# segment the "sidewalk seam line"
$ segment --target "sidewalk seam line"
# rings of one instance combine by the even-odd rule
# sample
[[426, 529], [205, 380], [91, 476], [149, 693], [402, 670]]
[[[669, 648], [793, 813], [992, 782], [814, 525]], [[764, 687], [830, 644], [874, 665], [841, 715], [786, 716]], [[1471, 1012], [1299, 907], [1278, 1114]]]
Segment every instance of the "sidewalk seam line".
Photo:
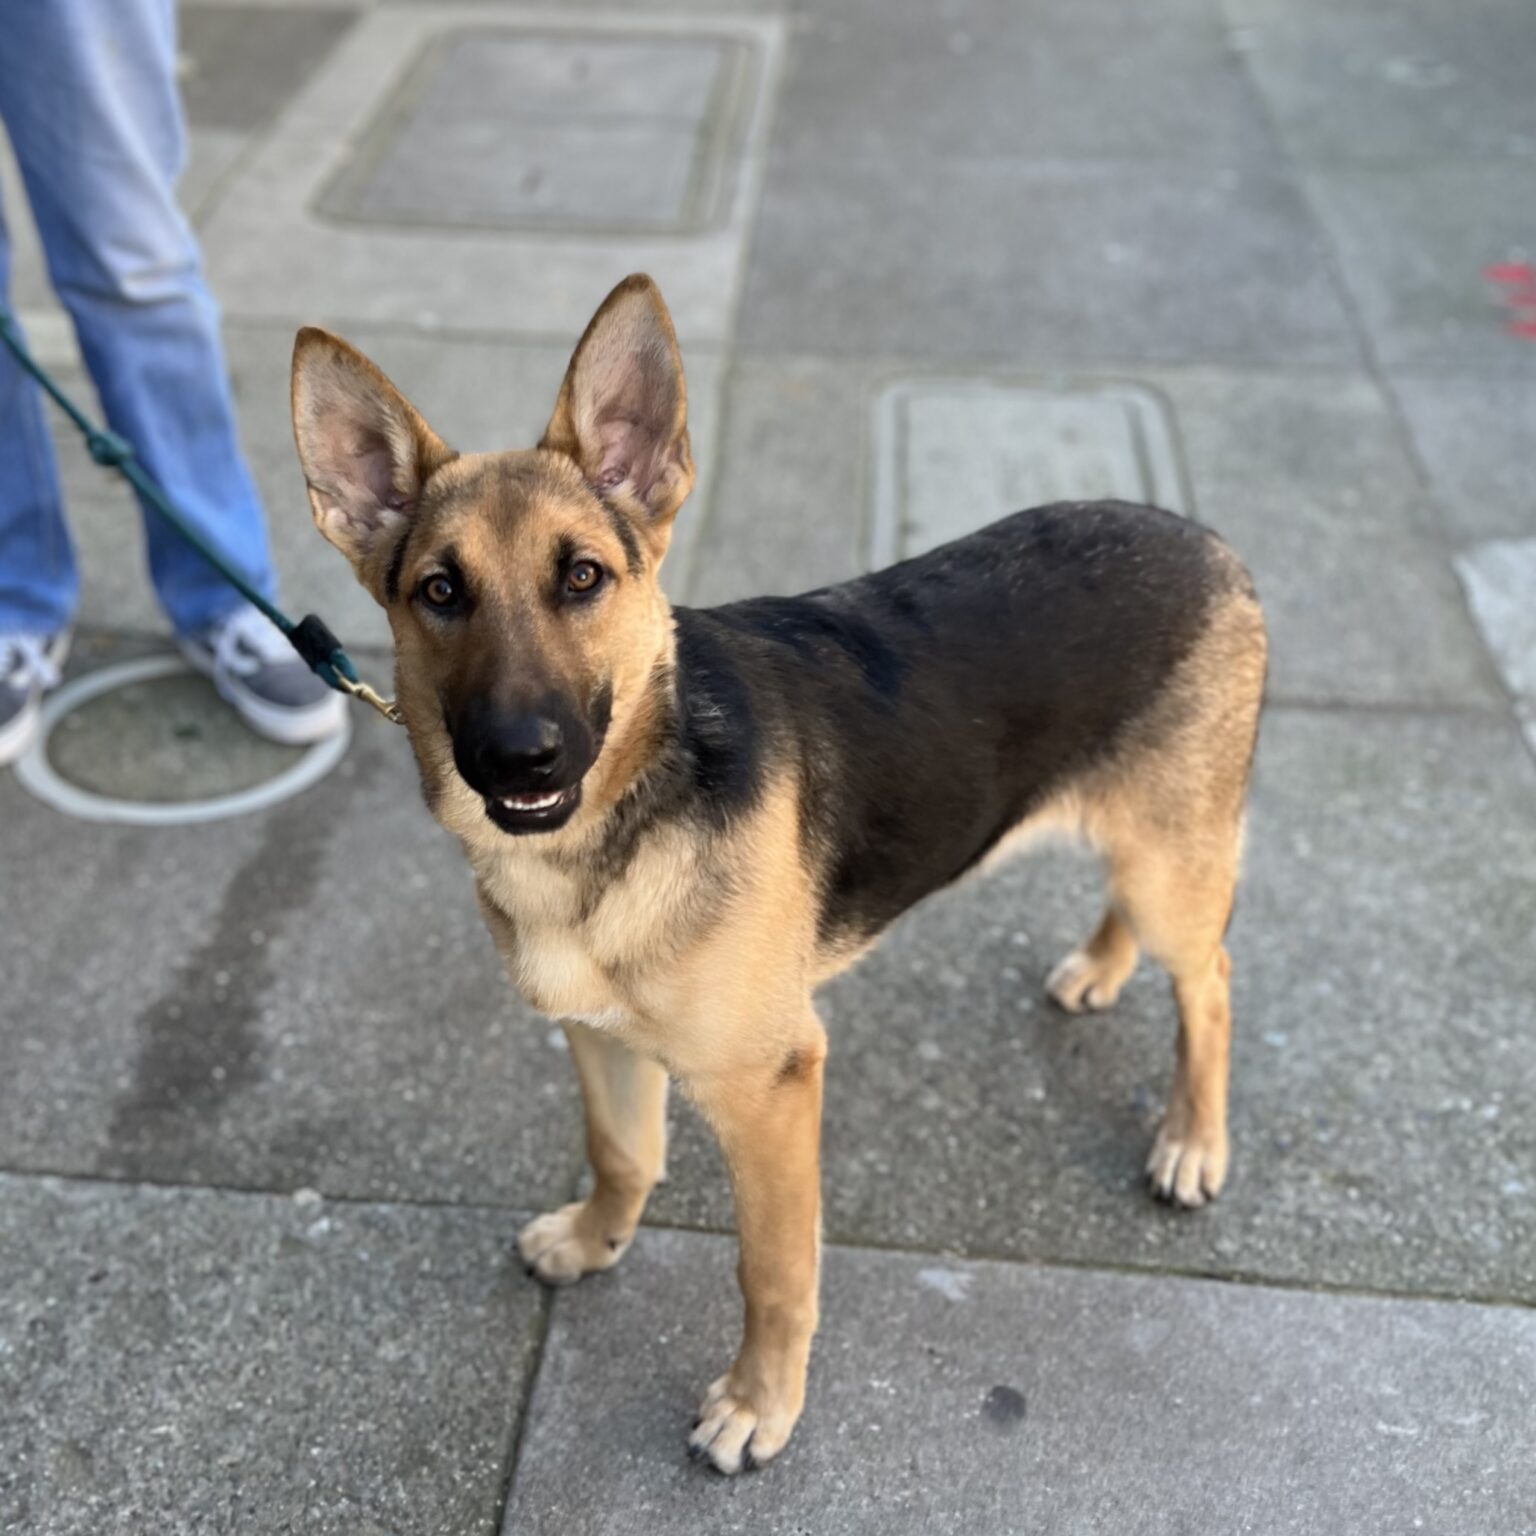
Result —
[[534, 1395], [542, 1372], [552, 1325], [556, 1297], [553, 1291], [541, 1285], [537, 1312], [524, 1352], [524, 1382], [514, 1414], [509, 1442], [504, 1455], [490, 1536], [504, 1536], [510, 1507], [532, 1410]]
[[[1232, 50], [1251, 88], [1270, 131], [1282, 154], [1318, 238], [1319, 246], [1358, 346], [1363, 367], [1373, 383], [1402, 450], [1432, 511], [1431, 525], [1422, 531], [1452, 572], [1466, 621], [1478, 642], [1483, 672], [1497, 695], [1506, 701], [1505, 715], [1513, 722], [1522, 744], [1536, 757], [1536, 744], [1528, 742], [1519, 711], [1519, 701], [1492, 654], [1488, 639], [1478, 622], [1456, 566], [1458, 543], [1408, 418], [1366, 318], [1338, 242], [1313, 193], [1312, 177], [1327, 173], [1327, 162], [1311, 161], [1295, 155], [1246, 54]], [[1227, 0], [1222, 1], [1222, 14], [1231, 22]]]
[[[825, 1247], [918, 1259], [946, 1259], [954, 1262], [1113, 1274], [1134, 1278], [1169, 1278], [1378, 1300], [1431, 1302], [1536, 1311], [1536, 1300], [1484, 1292], [1437, 1290], [1407, 1291], [1387, 1287], [1271, 1276], [1252, 1270], [1219, 1271], [1194, 1265], [1154, 1267], [1107, 1259], [1011, 1254], [982, 1248], [918, 1247], [830, 1232], [824, 1235]], [[175, 1183], [48, 1170], [0, 1168], [0, 1178], [172, 1193], [237, 1195], [289, 1200], [295, 1191], [287, 1188]], [[321, 1191], [323, 1201], [342, 1206], [378, 1207], [514, 1214], [539, 1211], [540, 1201], [462, 1200], [340, 1194]], [[733, 1239], [738, 1235], [732, 1228], [645, 1218], [639, 1230]]]

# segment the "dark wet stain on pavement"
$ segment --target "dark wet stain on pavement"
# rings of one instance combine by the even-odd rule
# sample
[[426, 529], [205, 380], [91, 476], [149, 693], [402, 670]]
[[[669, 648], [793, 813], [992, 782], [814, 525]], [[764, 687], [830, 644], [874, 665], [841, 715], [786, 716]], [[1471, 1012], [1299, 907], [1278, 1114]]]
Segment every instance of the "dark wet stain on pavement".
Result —
[[214, 1131], [222, 1104], [261, 1078], [263, 1046], [257, 1028], [262, 1000], [270, 982], [272, 939], [303, 914], [320, 876], [328, 836], [315, 830], [332, 824], [297, 801], [270, 813], [257, 848], [229, 880], [207, 938], [183, 960], [173, 983], [135, 1020], [139, 1046], [132, 1086], [116, 1106], [99, 1172], [119, 1178], [184, 1175], [185, 1157]]
[[1026, 1413], [1026, 1402], [1023, 1394], [1016, 1389], [1005, 1385], [996, 1385], [989, 1392], [983, 1404], [983, 1414], [992, 1425], [1005, 1431], [1015, 1429], [1023, 1423]]

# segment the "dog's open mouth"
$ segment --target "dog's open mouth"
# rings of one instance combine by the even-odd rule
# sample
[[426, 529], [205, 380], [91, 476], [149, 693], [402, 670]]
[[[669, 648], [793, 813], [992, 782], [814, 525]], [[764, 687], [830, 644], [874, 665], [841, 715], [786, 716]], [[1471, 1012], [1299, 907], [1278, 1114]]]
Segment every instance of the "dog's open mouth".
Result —
[[502, 830], [513, 833], [550, 831], [564, 824], [576, 810], [581, 798], [581, 787], [579, 783], [568, 788], [485, 798], [487, 815]]

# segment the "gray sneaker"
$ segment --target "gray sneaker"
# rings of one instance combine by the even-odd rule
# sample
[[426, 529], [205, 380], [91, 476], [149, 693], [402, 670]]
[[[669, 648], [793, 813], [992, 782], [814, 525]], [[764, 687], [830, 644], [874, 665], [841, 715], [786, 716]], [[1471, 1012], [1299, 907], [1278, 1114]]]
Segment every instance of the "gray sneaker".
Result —
[[286, 745], [309, 745], [338, 731], [345, 721], [346, 698], [324, 684], [294, 652], [285, 637], [255, 608], [246, 604], [201, 634], [178, 637], [178, 644], [187, 661], [214, 681], [217, 691], [252, 729], [265, 738]]
[[60, 672], [67, 658], [71, 633], [65, 629], [52, 636], [25, 634], [0, 634], [0, 765], [7, 765], [19, 759], [37, 737], [43, 694], [60, 684]]

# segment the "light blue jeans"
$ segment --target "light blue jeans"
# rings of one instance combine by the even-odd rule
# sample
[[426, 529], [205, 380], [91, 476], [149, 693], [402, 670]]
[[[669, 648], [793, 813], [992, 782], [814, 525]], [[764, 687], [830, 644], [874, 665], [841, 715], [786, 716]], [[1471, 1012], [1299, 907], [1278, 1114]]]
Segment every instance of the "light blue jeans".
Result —
[[[272, 593], [272, 567], [261, 506], [238, 445], [215, 305], [203, 282], [196, 239], [174, 200], [174, 185], [184, 163], [185, 133], [175, 83], [175, 0], [3, 0], [4, 62], [0, 69], [0, 113], [22, 171], [55, 291], [70, 315], [110, 428], [132, 442], [144, 467], [257, 589]], [[74, 617], [78, 578], [41, 396], [0, 345], [0, 632], [53, 633]], [[149, 507], [143, 509], [150, 572], [162, 605], [179, 633], [198, 632], [240, 605], [239, 595]], [[0, 214], [0, 293], [8, 293], [10, 252]]]

